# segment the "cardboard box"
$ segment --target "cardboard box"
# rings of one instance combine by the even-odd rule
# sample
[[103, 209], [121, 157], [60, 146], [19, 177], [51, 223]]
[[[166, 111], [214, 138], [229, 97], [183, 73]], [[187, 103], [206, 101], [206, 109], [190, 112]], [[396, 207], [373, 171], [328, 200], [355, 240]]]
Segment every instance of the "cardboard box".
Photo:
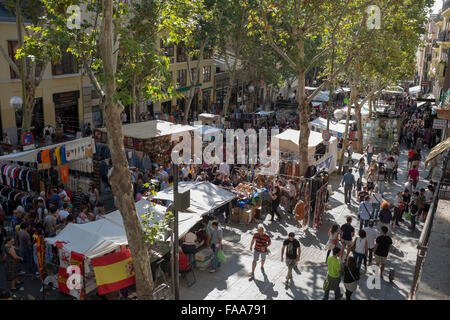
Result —
[[232, 222], [239, 223], [240, 219], [240, 214], [238, 211], [237, 213], [233, 212], [230, 218]]
[[241, 212], [240, 217], [240, 223], [242, 223], [248, 225], [251, 221], [252, 217], [252, 213], [251, 209], [249, 210], [245, 210]]

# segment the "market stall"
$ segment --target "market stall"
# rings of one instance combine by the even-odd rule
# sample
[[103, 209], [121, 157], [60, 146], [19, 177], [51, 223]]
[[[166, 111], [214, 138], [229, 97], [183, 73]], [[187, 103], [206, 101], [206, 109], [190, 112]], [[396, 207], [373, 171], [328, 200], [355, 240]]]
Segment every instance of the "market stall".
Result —
[[86, 190], [90, 180], [90, 176], [93, 170], [92, 161], [93, 154], [96, 152], [94, 140], [90, 137], [78, 139], [22, 152], [8, 154], [0, 157], [0, 201], [7, 209], [7, 214], [12, 214], [12, 209], [19, 205], [25, 206], [28, 200], [31, 201], [33, 195], [37, 194], [42, 191], [46, 191], [49, 186], [56, 186], [62, 184], [67, 188], [74, 191], [79, 185]]
[[202, 113], [198, 115], [198, 121], [202, 121], [202, 124], [207, 125], [213, 125], [220, 126], [222, 123], [221, 116], [219, 115], [207, 113]]
[[[313, 131], [320, 133], [327, 129], [327, 119], [320, 117], [310, 122], [309, 123], [309, 128]], [[343, 135], [345, 131], [345, 125], [344, 125], [330, 121], [329, 126], [329, 130], [330, 134], [334, 137], [339, 138], [343, 137]]]
[[[321, 134], [311, 130], [308, 143], [308, 164], [314, 166], [318, 169], [324, 169], [331, 173], [336, 170], [337, 152], [337, 139], [332, 136], [327, 146], [326, 143], [325, 145]], [[299, 146], [299, 141], [300, 131], [289, 129], [273, 137], [277, 139], [279, 144], [279, 149], [282, 156], [281, 159], [293, 161], [298, 158]], [[286, 154], [286, 156], [282, 155]]]
[[[127, 247], [128, 242], [122, 218], [120, 211], [118, 210], [104, 216], [104, 218], [84, 224], [77, 224], [69, 223], [56, 237], [44, 239], [46, 242], [56, 247], [58, 251], [59, 261], [58, 284], [60, 291], [73, 296], [79, 299], [85, 295], [93, 291], [103, 284], [96, 277], [97, 273], [94, 269], [95, 261], [104, 256], [111, 257], [115, 254], [123, 253], [128, 251]], [[153, 219], [149, 221], [149, 225], [163, 219], [167, 208], [159, 205], [155, 205], [146, 200], [141, 200], [136, 203], [136, 209], [142, 224], [142, 216], [150, 212], [154, 212]], [[82, 270], [83, 280], [80, 290], [70, 290], [67, 286], [65, 282], [68, 276], [65, 268], [68, 260], [72, 262], [77, 261], [75, 264], [79, 265]], [[159, 241], [154, 245], [149, 247], [149, 254], [151, 262], [154, 262], [163, 256], [169, 254], [170, 246], [168, 234], [159, 234]], [[195, 214], [179, 212], [179, 238], [183, 237], [193, 226], [199, 222], [201, 218]], [[132, 282], [124, 282], [124, 287], [132, 284]], [[113, 288], [115, 292], [120, 289], [117, 285]], [[101, 292], [105, 293], [108, 289], [102, 288]], [[115, 274], [110, 274], [111, 278], [115, 278]]]

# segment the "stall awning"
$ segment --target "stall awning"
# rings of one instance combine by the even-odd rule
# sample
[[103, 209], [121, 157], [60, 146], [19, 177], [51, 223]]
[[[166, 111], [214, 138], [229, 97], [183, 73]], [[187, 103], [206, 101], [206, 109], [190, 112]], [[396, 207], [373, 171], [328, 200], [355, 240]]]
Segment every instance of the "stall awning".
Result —
[[[143, 140], [163, 136], [194, 130], [195, 128], [191, 126], [187, 125], [174, 124], [170, 122], [159, 120], [152, 120], [148, 121], [128, 124], [122, 126], [122, 130], [124, 137], [139, 139]], [[104, 132], [107, 132], [106, 128], [99, 129]]]
[[[288, 129], [283, 132], [273, 137], [279, 140], [279, 150], [285, 150], [295, 152], [299, 152], [299, 143], [300, 131], [298, 130]], [[308, 148], [314, 147], [323, 142], [322, 134], [314, 131], [310, 131], [310, 134], [308, 142]], [[331, 137], [331, 141], [336, 140], [336, 137]]]
[[258, 111], [260, 112], [256, 112], [255, 114], [261, 116], [268, 116], [274, 113], [274, 111]]
[[217, 132], [219, 132], [223, 131], [219, 128], [214, 127], [206, 125], [202, 125], [200, 126], [194, 126], [196, 127], [195, 131], [199, 132], [200, 131], [202, 135], [209, 135], [213, 134]]
[[[233, 200], [236, 196], [231, 192], [221, 187], [215, 185], [209, 182], [179, 182], [179, 191], [186, 189], [190, 189], [190, 206], [187, 210], [197, 214], [200, 216], [209, 212]], [[157, 193], [154, 197], [156, 199], [173, 201], [173, 187], [169, 187]]]
[[66, 150], [70, 149], [72, 145], [75, 146], [84, 146], [89, 144], [93, 145], [93, 150], [95, 150], [95, 140], [91, 137], [87, 137], [60, 143], [51, 145], [23, 152], [13, 153], [4, 156], [0, 156], [0, 161], [13, 161], [33, 163], [37, 161], [37, 155], [40, 151], [48, 149], [53, 149], [57, 147], [65, 146]]
[[449, 148], [450, 148], [450, 137], [443, 141], [441, 142], [432, 149], [426, 159], [425, 164], [425, 168], [426, 168], [429, 162], [444, 152]]
[[[319, 118], [316, 119], [310, 122], [309, 121], [310, 125], [314, 125], [323, 129], [326, 129], [327, 127], [327, 119], [319, 117]], [[342, 133], [342, 135], [345, 131], [345, 125], [339, 124], [341, 123], [333, 124], [330, 120], [330, 126], [329, 124], [330, 131], [333, 131], [337, 133]]]
[[[88, 258], [93, 258], [107, 254], [117, 249], [122, 245], [128, 244], [126, 233], [120, 211], [118, 210], [104, 216], [105, 218], [83, 224], [77, 224], [69, 223], [56, 237], [44, 239], [49, 243], [54, 244], [59, 241], [63, 243], [66, 250], [83, 254]], [[146, 200], [141, 200], [136, 203], [136, 209], [140, 220], [142, 220], [142, 216], [151, 210], [155, 212], [153, 221], [159, 221], [163, 218], [166, 211], [165, 207], [158, 205], [152, 206], [152, 204]], [[201, 218], [195, 214], [179, 212], [179, 237], [184, 236]]]

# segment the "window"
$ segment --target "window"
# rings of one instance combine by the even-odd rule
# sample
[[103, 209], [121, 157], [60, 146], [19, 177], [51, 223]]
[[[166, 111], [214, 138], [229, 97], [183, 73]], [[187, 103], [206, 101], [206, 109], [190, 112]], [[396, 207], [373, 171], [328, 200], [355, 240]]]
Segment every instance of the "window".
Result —
[[209, 49], [205, 49], [203, 55], [203, 59], [212, 59], [213, 57], [213, 50]]
[[161, 38], [160, 43], [160, 47], [161, 49], [164, 53], [166, 57], [173, 57], [174, 55], [174, 45], [172, 44], [164, 44], [164, 42]]
[[53, 63], [52, 68], [52, 73], [53, 75], [57, 75], [70, 74], [77, 73], [77, 66], [75, 57], [70, 53], [65, 52], [63, 55], [60, 63]]
[[192, 77], [192, 81], [191, 85], [198, 82], [199, 78], [199, 71], [198, 73], [197, 68], [191, 68]]
[[177, 70], [177, 84], [181, 87], [182, 87], [186, 86], [187, 82], [187, 70], [185, 69], [181, 69], [183, 70]]
[[181, 45], [179, 46], [177, 46], [177, 62], [186, 62], [187, 60], [186, 54], [185, 52], [185, 48]]
[[211, 66], [204, 66], [203, 69], [203, 82], [207, 82], [211, 81]]
[[[20, 65], [16, 59], [15, 60], [15, 55], [18, 48], [18, 41], [12, 41], [8, 40], [8, 52], [9, 56], [15, 63], [19, 68], [20, 70]], [[20, 76], [20, 74], [16, 74], [12, 67], [10, 65], [10, 73], [11, 79], [18, 79]]]
[[[20, 70], [21, 66], [21, 62], [15, 59], [15, 55], [17, 51], [18, 47], [18, 41], [13, 40], [8, 40], [8, 52], [9, 56], [14, 62]], [[16, 74], [12, 67], [10, 65], [10, 73], [11, 79], [18, 79], [20, 78], [20, 74]], [[38, 65], [36, 65], [35, 72], [35, 77], [39, 76], [42, 69], [42, 67]]]

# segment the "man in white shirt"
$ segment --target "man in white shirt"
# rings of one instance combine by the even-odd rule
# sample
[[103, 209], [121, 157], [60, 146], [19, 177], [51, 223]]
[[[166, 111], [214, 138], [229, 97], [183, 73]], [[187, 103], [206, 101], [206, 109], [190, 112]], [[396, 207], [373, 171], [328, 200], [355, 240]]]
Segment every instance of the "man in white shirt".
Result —
[[413, 194], [414, 189], [415, 190], [413, 186], [413, 182], [412, 180], [408, 180], [405, 184], [404, 189], [408, 189], [410, 194]]
[[189, 169], [187, 165], [185, 164], [181, 170], [182, 176], [183, 179], [187, 178], [189, 174]]
[[169, 178], [167, 173], [161, 165], [159, 168], [159, 175], [158, 173], [157, 178], [161, 183], [165, 177]]
[[[375, 244], [375, 241], [379, 234], [378, 230], [374, 227], [374, 221], [370, 220], [368, 224], [368, 226], [363, 229], [366, 233], [366, 235], [368, 243], [369, 254], [369, 265], [371, 264], [372, 260], [373, 253], [373, 249]], [[367, 255], [364, 259], [364, 264], [366, 268], [367, 266]]]
[[222, 174], [229, 175], [230, 173], [230, 169], [228, 164], [224, 162], [221, 162], [219, 168], [219, 172]]

